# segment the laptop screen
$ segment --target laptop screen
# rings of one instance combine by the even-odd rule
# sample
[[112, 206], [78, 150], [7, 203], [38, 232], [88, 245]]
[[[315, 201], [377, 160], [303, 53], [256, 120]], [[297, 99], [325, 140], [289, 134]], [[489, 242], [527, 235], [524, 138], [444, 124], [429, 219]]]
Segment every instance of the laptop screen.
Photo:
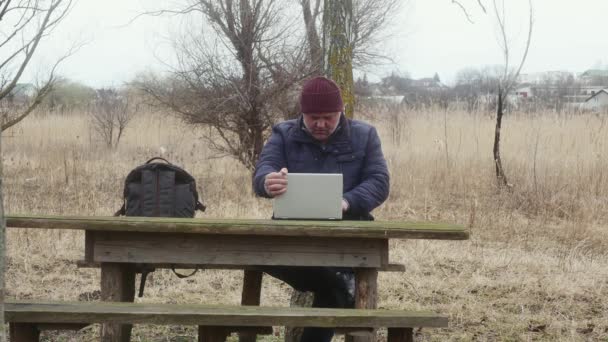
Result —
[[342, 174], [300, 173], [288, 173], [287, 178], [288, 182], [287, 191], [274, 199], [273, 203], [274, 219], [306, 219], [329, 220], [340, 220], [342, 217], [341, 200], [342, 202], [343, 185]]

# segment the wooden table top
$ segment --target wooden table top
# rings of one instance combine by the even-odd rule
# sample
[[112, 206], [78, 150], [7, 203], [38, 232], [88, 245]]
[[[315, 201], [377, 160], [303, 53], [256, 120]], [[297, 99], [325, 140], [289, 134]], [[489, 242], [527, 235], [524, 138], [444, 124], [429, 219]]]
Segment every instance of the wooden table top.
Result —
[[244, 219], [171, 218], [131, 217], [96, 216], [61, 216], [39, 215], [6, 215], [7, 228], [73, 229], [112, 232], [182, 233], [193, 234], [278, 236], [349, 237], [377, 239], [427, 239], [464, 240], [469, 238], [469, 232], [464, 226], [455, 224], [431, 222], [399, 221], [330, 221], [296, 220]]

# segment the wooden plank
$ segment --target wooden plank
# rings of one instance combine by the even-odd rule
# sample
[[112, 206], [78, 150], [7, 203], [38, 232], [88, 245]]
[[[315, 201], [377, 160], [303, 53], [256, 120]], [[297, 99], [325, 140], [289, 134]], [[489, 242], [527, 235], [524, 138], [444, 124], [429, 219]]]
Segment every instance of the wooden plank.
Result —
[[413, 329], [411, 328], [389, 328], [388, 331], [388, 337], [387, 342], [413, 342], [414, 340], [413, 333]]
[[[106, 263], [102, 263], [101, 268], [101, 298], [103, 301], [118, 302], [133, 302], [135, 291], [135, 271], [133, 265], [126, 264]], [[130, 340], [132, 326], [128, 324], [103, 324], [101, 331], [101, 342], [129, 342]]]
[[93, 260], [100, 262], [139, 263], [200, 264], [294, 266], [332, 266], [355, 267], [381, 267], [382, 255], [386, 247], [385, 240], [354, 238], [285, 237], [277, 236], [248, 236], [215, 235], [205, 236], [186, 234], [115, 232], [96, 232]]
[[225, 326], [291, 326], [376, 328], [383, 327], [447, 327], [448, 318], [429, 312], [390, 310], [327, 309], [323, 308], [235, 306], [220, 306], [183, 304], [177, 305], [169, 304], [103, 302], [74, 302], [70, 303], [36, 302], [21, 302], [8, 300], [6, 304], [6, 321], [13, 323], [118, 323], [141, 324], [167, 324]]
[[7, 215], [7, 227], [16, 228], [77, 229], [103, 231], [124, 231], [201, 234], [294, 236], [339, 237], [381, 238], [386, 239], [394, 238], [403, 239], [436, 239], [459, 240], [468, 239], [469, 233], [465, 226], [445, 223], [400, 221], [320, 221], [233, 219], [168, 218], [92, 216]]
[[[218, 265], [210, 264], [180, 264], [179, 268], [184, 269], [196, 269], [203, 270], [207, 269], [214, 270], [255, 270], [260, 266], [252, 265], [224, 265], [216, 264]], [[377, 270], [380, 272], [405, 272], [405, 265], [395, 263], [382, 266]], [[76, 264], [78, 268], [101, 268], [101, 263], [93, 261], [89, 262], [85, 260], [77, 260]], [[156, 269], [170, 269], [175, 265], [163, 263], [154, 263], [152, 264], [146, 264], [146, 265]]]
[[40, 332], [34, 324], [28, 323], [11, 323], [9, 327], [10, 341], [13, 342], [38, 342], [39, 340]]

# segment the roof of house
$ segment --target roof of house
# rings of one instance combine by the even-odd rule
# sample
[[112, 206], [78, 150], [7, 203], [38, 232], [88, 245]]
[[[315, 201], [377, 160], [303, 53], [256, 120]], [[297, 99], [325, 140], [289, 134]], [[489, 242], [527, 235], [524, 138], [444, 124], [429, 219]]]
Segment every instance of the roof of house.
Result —
[[532, 83], [524, 82], [526, 83], [521, 83], [517, 85], [514, 89], [520, 89], [532, 87], [533, 85]]
[[585, 102], [587, 102], [594, 98], [595, 97], [602, 93], [604, 93], [608, 95], [608, 90], [604, 89], [603, 89], [599, 91], [594, 94], [590, 97], [585, 100]]

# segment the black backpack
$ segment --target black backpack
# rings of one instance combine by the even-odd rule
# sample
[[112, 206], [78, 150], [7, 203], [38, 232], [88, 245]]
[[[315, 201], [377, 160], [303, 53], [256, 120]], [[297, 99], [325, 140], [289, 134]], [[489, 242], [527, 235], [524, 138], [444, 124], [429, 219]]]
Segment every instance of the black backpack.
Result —
[[[160, 157], [156, 157], [149, 160], [144, 164], [137, 167], [128, 174], [125, 180], [123, 195], [124, 204], [114, 215], [158, 217], [194, 217], [196, 210], [205, 211], [206, 207], [200, 202], [194, 178], [188, 172]], [[147, 275], [155, 270], [147, 265], [139, 265], [136, 271], [142, 273], [138, 296], [142, 298]], [[172, 271], [180, 278], [184, 278], [194, 275], [198, 269], [194, 270], [190, 275], [183, 275], [176, 272], [173, 266]], [[155, 160], [161, 160], [165, 163], [151, 162]]]
[[[195, 179], [187, 172], [181, 168], [172, 164], [163, 158], [156, 157], [149, 160], [144, 164], [137, 167], [128, 174], [125, 180], [123, 194], [124, 204], [114, 215], [117, 216], [174, 217], [194, 217], [196, 210], [204, 211], [205, 207], [199, 200]], [[165, 163], [151, 162], [155, 160], [161, 160]]]

